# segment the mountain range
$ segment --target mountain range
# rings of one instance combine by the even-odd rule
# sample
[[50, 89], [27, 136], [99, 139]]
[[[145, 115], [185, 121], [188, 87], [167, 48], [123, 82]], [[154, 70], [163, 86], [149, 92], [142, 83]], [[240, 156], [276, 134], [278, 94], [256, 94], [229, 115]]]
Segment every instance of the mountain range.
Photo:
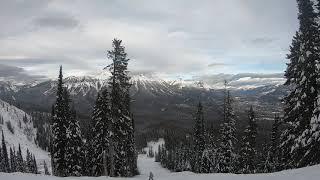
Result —
[[[273, 118], [273, 113], [281, 113], [281, 98], [287, 93], [288, 88], [282, 85], [285, 81], [282, 74], [239, 74], [235, 75], [221, 74], [195, 77], [191, 79], [182, 79], [168, 80], [155, 75], [145, 74], [136, 74], [131, 76], [132, 89], [131, 87], [132, 107], [136, 125], [139, 131], [143, 131], [155, 127], [168, 127], [189, 128], [192, 123], [192, 116], [196, 105], [200, 100], [204, 104], [206, 120], [209, 123], [218, 124], [221, 120], [222, 112], [224, 80], [228, 81], [228, 86], [235, 100], [235, 108], [240, 119], [245, 119], [246, 115], [246, 111], [251, 105], [256, 109], [259, 119], [264, 120], [269, 120]], [[0, 79], [0, 98], [29, 112], [35, 111], [46, 112], [50, 112], [51, 107], [55, 100], [56, 86], [56, 80], [50, 79], [40, 81], [22, 82], [17, 82], [10, 80]], [[104, 87], [106, 87], [109, 75], [107, 71], [102, 71], [97, 74], [89, 76], [73, 76], [64, 78], [64, 82], [70, 93], [75, 107], [83, 125], [90, 125], [90, 117], [95, 101], [98, 92]]]

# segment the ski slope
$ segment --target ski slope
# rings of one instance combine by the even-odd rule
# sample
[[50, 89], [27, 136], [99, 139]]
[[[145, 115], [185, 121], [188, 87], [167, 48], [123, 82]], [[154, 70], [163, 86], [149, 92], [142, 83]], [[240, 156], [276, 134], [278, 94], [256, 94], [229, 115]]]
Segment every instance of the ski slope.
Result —
[[[27, 113], [20, 109], [4, 101], [0, 100], [0, 116], [3, 117], [4, 122], [0, 126], [0, 133], [3, 131], [5, 137], [5, 141], [8, 151], [10, 147], [13, 148], [15, 147], [15, 150], [17, 150], [20, 143], [22, 152], [23, 158], [26, 159], [26, 153], [27, 149], [34, 154], [37, 161], [38, 168], [40, 172], [43, 172], [43, 163], [45, 160], [47, 165], [51, 170], [50, 166], [51, 166], [50, 160], [49, 153], [41, 149], [36, 145], [34, 141], [36, 136], [37, 129], [34, 128], [31, 118]], [[13, 129], [13, 134], [9, 129], [7, 125], [8, 122], [10, 122]], [[24, 121], [24, 116], [26, 118]]]
[[154, 176], [154, 180], [271, 180], [304, 180], [302, 179], [311, 180], [319, 180], [320, 174], [320, 165], [298, 169], [293, 170], [289, 170], [276, 173], [265, 174], [245, 175], [223, 174], [197, 174], [190, 172], [172, 173], [165, 169], [160, 166], [159, 163], [154, 162], [154, 158], [149, 158], [145, 155], [139, 155], [138, 164], [141, 175], [131, 178], [126, 178], [86, 177], [68, 177], [64, 178], [58, 177], [41, 175], [29, 174], [16, 173], [10, 174], [4, 173], [0, 173], [0, 180], [103, 180], [107, 179], [112, 180], [148, 180], [149, 173], [153, 172]]
[[[154, 180], [270, 180], [268, 179], [277, 180], [300, 180], [304, 179], [311, 180], [319, 180], [320, 174], [320, 165], [298, 169], [284, 171], [276, 173], [247, 175], [223, 174], [197, 174], [190, 172], [173, 173], [166, 169], [161, 167], [159, 163], [154, 162], [154, 158], [150, 158], [145, 155], [139, 155], [138, 160], [138, 166], [141, 174], [132, 178], [112, 178], [108, 177], [109, 180], [125, 180], [129, 179], [134, 180], [147, 180], [149, 176], [150, 172], [152, 172], [154, 176]], [[38, 161], [38, 166], [41, 171], [43, 166], [39, 164], [45, 160], [50, 170], [50, 159], [47, 152], [44, 151], [37, 147], [33, 140], [36, 131], [33, 127], [32, 121], [30, 121], [30, 118], [27, 114], [28, 122], [22, 123], [21, 127], [18, 125], [25, 115], [25, 112], [7, 103], [0, 100], [0, 113], [4, 120], [4, 124], [0, 126], [0, 130], [3, 130], [6, 138], [6, 143], [8, 147], [16, 146], [20, 143], [25, 153], [26, 148], [30, 149], [35, 155]], [[37, 175], [33, 174], [19, 173], [0, 173], [0, 180], [74, 180], [103, 180], [107, 177], [68, 177], [64, 178], [51, 176], [46, 176], [42, 174]], [[146, 151], [150, 148], [151, 146], [156, 153], [159, 145], [165, 143], [163, 139], [160, 139], [155, 142], [149, 142]], [[10, 121], [15, 130], [14, 135], [10, 132], [5, 124], [6, 121]]]

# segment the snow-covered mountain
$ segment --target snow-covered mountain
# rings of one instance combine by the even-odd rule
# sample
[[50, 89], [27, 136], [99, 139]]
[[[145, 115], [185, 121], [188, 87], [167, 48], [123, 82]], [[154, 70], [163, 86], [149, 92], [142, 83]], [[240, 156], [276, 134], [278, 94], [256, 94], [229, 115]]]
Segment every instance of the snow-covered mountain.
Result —
[[11, 147], [17, 149], [20, 144], [23, 155], [25, 156], [27, 149], [34, 154], [41, 169], [40, 163], [41, 165], [44, 160], [49, 164], [49, 157], [47, 152], [41, 149], [37, 146], [35, 142], [37, 129], [35, 129], [31, 118], [27, 113], [20, 109], [4, 101], [0, 100], [0, 116], [3, 121], [0, 125], [0, 131], [3, 131], [7, 148]]
[[[184, 80], [186, 79], [167, 80], [160, 77], [154, 74], [137, 74], [132, 76], [131, 77], [132, 89], [132, 93], [135, 94], [142, 91], [150, 95], [174, 95], [179, 94], [181, 89], [186, 88], [194, 88], [210, 90], [215, 89], [215, 90], [224, 88], [224, 80], [228, 80], [228, 88], [229, 88], [235, 91], [240, 90], [252, 90], [254, 89], [268, 86], [269, 87], [273, 86], [274, 89], [283, 84], [285, 81], [281, 74], [270, 74], [266, 75], [252, 74], [236, 74], [238, 75], [221, 74], [209, 76], [193, 77], [195, 78]], [[103, 71], [95, 75], [87, 76], [73, 76], [65, 78], [65, 84], [68, 88], [70, 93], [73, 95], [82, 95], [84, 96], [93, 91], [99, 92], [102, 87], [106, 86], [107, 80], [110, 74], [107, 72]], [[47, 94], [54, 93], [55, 91], [56, 82], [51, 80], [50, 88], [43, 93]], [[269, 90], [270, 91], [261, 93], [266, 94], [273, 91]]]
[[[195, 104], [201, 99], [206, 107], [210, 107], [208, 110], [208, 116], [212, 117], [212, 121], [219, 120], [221, 116], [220, 107], [222, 102], [223, 94], [222, 89], [224, 80], [229, 81], [229, 87], [232, 91], [232, 95], [237, 99], [237, 103], [240, 112], [244, 112], [249, 105], [253, 105], [261, 112], [262, 116], [272, 118], [272, 112], [277, 112], [282, 109], [276, 109], [275, 104], [280, 103], [280, 99], [286, 94], [286, 88], [281, 85], [284, 81], [281, 74], [268, 75], [252, 74], [243, 74], [233, 75], [221, 74], [209, 76], [195, 77], [191, 79], [166, 79], [154, 74], [135, 74], [131, 76], [132, 89], [131, 87], [132, 109], [136, 118], [137, 128], [145, 128], [155, 123], [160, 124], [169, 121], [175, 125], [180, 126], [188, 126], [192, 121], [191, 115]], [[72, 96], [73, 102], [84, 123], [88, 122], [96, 99], [97, 93], [105, 86], [110, 75], [106, 70], [93, 75], [87, 76], [73, 76], [64, 78], [64, 82]], [[5, 96], [0, 94], [0, 98], [17, 105], [20, 105], [24, 110], [50, 112], [51, 106], [54, 103], [56, 94], [56, 80], [46, 80], [37, 84], [33, 84], [7, 94]], [[185, 123], [180, 122], [183, 117]]]

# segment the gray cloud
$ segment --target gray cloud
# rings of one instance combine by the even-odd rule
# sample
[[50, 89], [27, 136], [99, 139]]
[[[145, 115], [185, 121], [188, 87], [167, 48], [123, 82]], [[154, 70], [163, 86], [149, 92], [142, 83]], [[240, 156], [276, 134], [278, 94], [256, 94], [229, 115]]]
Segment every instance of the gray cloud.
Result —
[[230, 64], [222, 63], [211, 63], [207, 66], [209, 67], [213, 67], [226, 66]]
[[14, 75], [19, 74], [23, 72], [23, 68], [20, 68], [6, 65], [0, 64], [0, 77], [5, 77], [16, 76]]
[[45, 79], [46, 78], [45, 76], [37, 75], [31, 75], [26, 71], [23, 68], [12, 66], [1, 64], [0, 65], [0, 78], [2, 78], [6, 80], [14, 80], [20, 82], [20, 81], [24, 81], [31, 82], [35, 80]]
[[[147, 0], [135, 1], [128, 0], [120, 1], [87, 1], [77, 0], [71, 1], [31, 0], [27, 2], [15, 0], [9, 1], [0, 1], [0, 22], [2, 26], [0, 30], [0, 63], [22, 67], [33, 73], [43, 73], [49, 76], [56, 75], [57, 68], [61, 63], [70, 74], [88, 73], [106, 66], [109, 62], [106, 58], [106, 51], [111, 48], [111, 40], [115, 37], [122, 39], [125, 44], [129, 56], [132, 60], [129, 65], [130, 71], [135, 72], [157, 72], [177, 75], [178, 73], [185, 74], [235, 73], [264, 71], [267, 66], [254, 66], [254, 68], [243, 68], [243, 66], [254, 64], [270, 64], [279, 65], [277, 69], [271, 71], [283, 71], [281, 64], [285, 64], [285, 54], [282, 49], [287, 50], [297, 26], [296, 9], [296, 2], [292, 0], [272, 0], [266, 1], [258, 0], [224, 0], [205, 0], [200, 3], [195, 1], [183, 0], [172, 1], [168, 0], [160, 1], [151, 1]], [[219, 59], [218, 63], [213, 63], [211, 59]]]
[[70, 28], [74, 28], [78, 26], [79, 25], [79, 21], [78, 21], [74, 18], [70, 16], [56, 15], [48, 15], [50, 16], [36, 18], [34, 21], [34, 23], [38, 26], [42, 27], [55, 28], [65, 28], [69, 29]]
[[262, 38], [256, 38], [250, 41], [251, 43], [261, 45], [268, 44], [273, 42], [277, 40], [273, 38], [264, 37], [260, 37]]

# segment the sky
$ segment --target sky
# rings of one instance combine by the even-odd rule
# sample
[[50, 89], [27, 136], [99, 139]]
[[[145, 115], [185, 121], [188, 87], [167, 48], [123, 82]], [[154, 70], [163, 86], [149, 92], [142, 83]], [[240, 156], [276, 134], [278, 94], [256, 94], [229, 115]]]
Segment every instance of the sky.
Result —
[[111, 49], [112, 38], [117, 38], [122, 40], [130, 59], [129, 70], [134, 73], [155, 73], [175, 77], [186, 77], [224, 73], [228, 74], [247, 73], [282, 73], [286, 67], [286, 57], [293, 35], [298, 28], [296, 0], [204, 0], [200, 1], [192, 0], [120, 0], [27, 0], [0, 0], [0, 65], [6, 67], [11, 67], [16, 70], [20, 68], [20, 73], [35, 76], [57, 77], [59, 65], [63, 65], [65, 75], [85, 75], [92, 74], [102, 69], [111, 62], [107, 58], [107, 51]]

